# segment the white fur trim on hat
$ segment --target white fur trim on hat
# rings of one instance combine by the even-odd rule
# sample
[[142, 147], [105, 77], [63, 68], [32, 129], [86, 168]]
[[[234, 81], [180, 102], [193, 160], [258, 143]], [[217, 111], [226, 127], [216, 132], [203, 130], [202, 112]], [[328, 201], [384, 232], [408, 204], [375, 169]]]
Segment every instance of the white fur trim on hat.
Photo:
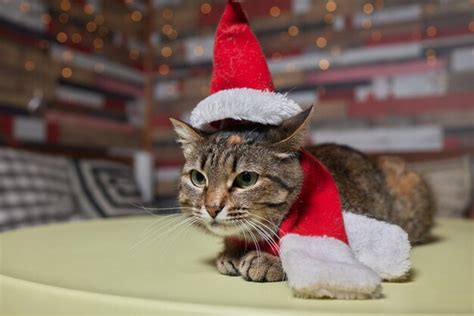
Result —
[[196, 128], [201, 129], [206, 129], [208, 124], [212, 122], [230, 118], [231, 119], [248, 121], [271, 125], [277, 125], [301, 112], [302, 108], [295, 102], [289, 99], [283, 94], [267, 91], [263, 91], [247, 88], [236, 88], [219, 91], [209, 96], [200, 102], [191, 113], [191, 125]]
[[280, 241], [280, 258], [290, 286], [296, 296], [308, 298], [320, 298], [324, 297], [344, 299], [365, 299], [378, 297], [381, 292], [381, 280], [378, 274], [357, 260], [348, 245], [341, 241], [331, 237], [303, 236], [292, 234], [287, 234]]
[[358, 260], [372, 269], [382, 278], [386, 280], [394, 280], [402, 278], [406, 276], [410, 269], [410, 250], [411, 248], [407, 233], [399, 226], [380, 221], [361, 215], [345, 212], [344, 215], [344, 220], [350, 247]]

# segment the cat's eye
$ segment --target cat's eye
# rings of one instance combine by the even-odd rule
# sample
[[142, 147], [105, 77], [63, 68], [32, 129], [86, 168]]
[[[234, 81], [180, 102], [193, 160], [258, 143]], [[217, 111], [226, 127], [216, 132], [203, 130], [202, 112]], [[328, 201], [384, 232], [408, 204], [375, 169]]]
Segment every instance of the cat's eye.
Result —
[[235, 178], [234, 182], [234, 186], [241, 188], [248, 188], [256, 184], [256, 183], [258, 179], [258, 174], [254, 172], [242, 172]]
[[202, 173], [195, 169], [194, 168], [191, 172], [190, 177], [192, 183], [197, 187], [204, 187], [206, 184], [206, 178]]

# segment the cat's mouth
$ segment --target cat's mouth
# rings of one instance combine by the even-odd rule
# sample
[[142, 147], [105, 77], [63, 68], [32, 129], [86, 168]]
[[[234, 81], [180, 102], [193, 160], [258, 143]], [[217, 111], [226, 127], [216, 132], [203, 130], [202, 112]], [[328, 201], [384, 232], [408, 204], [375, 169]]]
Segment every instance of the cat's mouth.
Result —
[[205, 224], [206, 228], [212, 233], [216, 235], [224, 237], [231, 236], [239, 235], [240, 234], [242, 230], [236, 224], [220, 222], [221, 221], [212, 220], [214, 221], [210, 221]]
[[245, 224], [251, 219], [247, 211], [242, 209], [233, 209], [230, 211], [225, 208], [214, 217], [211, 217], [207, 212], [205, 208], [202, 208], [192, 213], [198, 222], [200, 227], [203, 228], [212, 234], [222, 237], [237, 236], [242, 236], [252, 225]]

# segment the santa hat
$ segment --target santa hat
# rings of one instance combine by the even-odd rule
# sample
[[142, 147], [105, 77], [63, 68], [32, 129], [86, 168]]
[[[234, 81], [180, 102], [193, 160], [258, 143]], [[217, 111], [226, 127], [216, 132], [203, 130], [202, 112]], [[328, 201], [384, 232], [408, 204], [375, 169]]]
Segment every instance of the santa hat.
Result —
[[[266, 250], [280, 256], [289, 284], [297, 296], [308, 297], [363, 298], [377, 297], [380, 292], [381, 279], [395, 279], [404, 275], [410, 267], [409, 260], [410, 245], [406, 234], [400, 227], [358, 215], [343, 212], [336, 184], [329, 171], [311, 154], [302, 149], [300, 161], [304, 176], [301, 193], [279, 228], [280, 242], [278, 250], [267, 246]], [[191, 115], [191, 123], [195, 128], [205, 130], [216, 126], [214, 123], [228, 119], [240, 120], [271, 125], [277, 125], [303, 111], [299, 105], [282, 94], [274, 92], [270, 73], [260, 46], [248, 23], [239, 3], [229, 1], [217, 29], [214, 47], [214, 65], [211, 86], [211, 94], [197, 105]]]
[[210, 89], [211, 95], [198, 103], [191, 115], [191, 124], [200, 129], [209, 129], [210, 123], [226, 119], [240, 120], [272, 125], [277, 125], [301, 112], [302, 108], [295, 102], [282, 94], [274, 92], [272, 80], [266, 60], [259, 43], [249, 25], [246, 17], [239, 3], [229, 1], [219, 23], [215, 37], [213, 58], [214, 62]]

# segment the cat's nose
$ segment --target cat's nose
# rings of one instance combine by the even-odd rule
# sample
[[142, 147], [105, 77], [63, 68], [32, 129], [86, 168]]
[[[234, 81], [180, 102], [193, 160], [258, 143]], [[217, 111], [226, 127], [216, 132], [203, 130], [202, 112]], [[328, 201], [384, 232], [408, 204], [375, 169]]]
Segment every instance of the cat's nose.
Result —
[[206, 209], [208, 213], [212, 218], [216, 218], [216, 217], [218, 214], [224, 208], [221, 206], [206, 206]]

